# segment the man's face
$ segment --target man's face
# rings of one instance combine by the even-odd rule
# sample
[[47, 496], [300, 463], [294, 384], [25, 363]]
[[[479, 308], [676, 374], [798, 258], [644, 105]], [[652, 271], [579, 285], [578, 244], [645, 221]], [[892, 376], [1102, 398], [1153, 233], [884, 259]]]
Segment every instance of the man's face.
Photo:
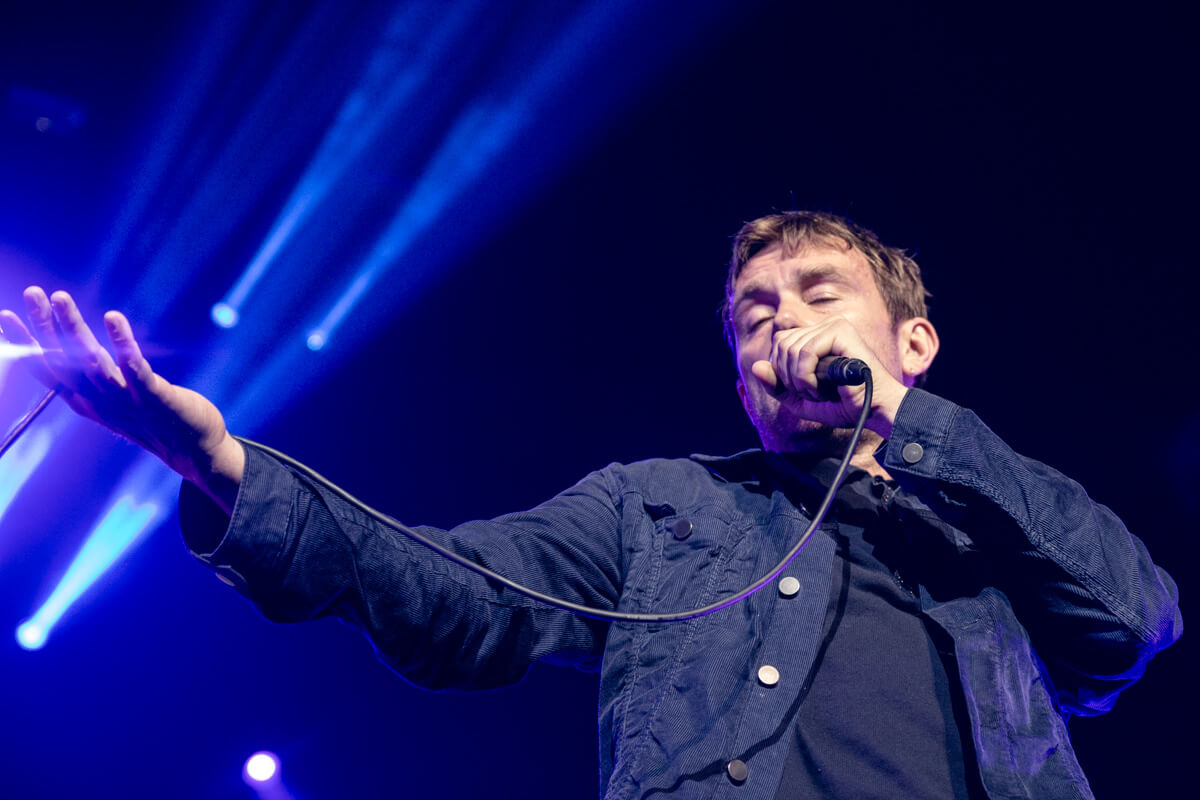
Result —
[[909, 384], [902, 372], [898, 335], [866, 259], [856, 250], [846, 250], [814, 242], [788, 259], [779, 245], [767, 248], [748, 261], [737, 279], [731, 301], [739, 379], [738, 389], [742, 402], [766, 449], [781, 451], [806, 451], [822, 448], [837, 436], [824, 425], [799, 418], [784, 397], [776, 397], [750, 370], [755, 361], [769, 359], [775, 332], [795, 328], [807, 328], [837, 315], [846, 319], [856, 330], [881, 363], [896, 379]]

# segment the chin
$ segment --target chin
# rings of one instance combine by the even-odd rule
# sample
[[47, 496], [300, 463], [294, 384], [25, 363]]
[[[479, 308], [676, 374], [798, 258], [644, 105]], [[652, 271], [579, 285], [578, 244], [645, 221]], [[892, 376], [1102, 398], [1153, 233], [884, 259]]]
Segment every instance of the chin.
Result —
[[777, 439], [782, 446], [781, 450], [789, 452], [836, 453], [843, 451], [853, 429], [832, 428], [818, 423], [804, 421], [792, 429], [788, 435]]
[[753, 420], [764, 449], [777, 452], [821, 452], [842, 449], [853, 429], [832, 428], [826, 425], [808, 420], [783, 415], [770, 420], [758, 419]]
[[764, 450], [776, 452], [825, 453], [841, 455], [852, 433], [853, 428], [834, 428], [824, 424], [799, 417], [780, 404], [765, 401], [752, 409], [748, 409], [751, 422], [757, 431]]

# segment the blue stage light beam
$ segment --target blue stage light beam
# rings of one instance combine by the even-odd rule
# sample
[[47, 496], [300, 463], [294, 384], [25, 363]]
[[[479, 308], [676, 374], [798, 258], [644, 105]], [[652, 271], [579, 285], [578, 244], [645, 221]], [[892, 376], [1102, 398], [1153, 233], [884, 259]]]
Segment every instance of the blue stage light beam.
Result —
[[0, 521], [4, 517], [22, 487], [48, 455], [55, 437], [50, 429], [42, 427], [27, 430], [0, 462]]
[[17, 630], [17, 640], [24, 649], [34, 650], [43, 647], [51, 632], [64, 614], [100, 576], [106, 572], [115, 560], [139, 538], [155, 528], [168, 516], [179, 482], [157, 459], [144, 454], [134, 464], [112, 497], [108, 510], [99, 521], [46, 601]]
[[[348, 93], [316, 153], [277, 215], [251, 263], [268, 271], [245, 285], [262, 302], [251, 320], [225, 298], [209, 311], [219, 325], [238, 325], [236, 337], [199, 368], [190, 384], [217, 400], [233, 423], [247, 432], [315, 382], [334, 359], [302, 365], [307, 353], [326, 348], [335, 330], [339, 346], [349, 347], [375, 329], [380, 314], [394, 314], [419, 297], [420, 289], [453, 266], [449, 259], [517, 208], [526, 193], [617, 116], [617, 103], [644, 91], [672, 54], [733, 6], [730, 0], [703, 3], [686, 20], [676, 20], [665, 5], [627, 0], [594, 0], [559, 8], [551, 15], [533, 9], [491, 40], [480, 36], [477, 12], [461, 11], [465, 26], [435, 20], [416, 26], [418, 34], [450, 44], [426, 49], [419, 36], [407, 49], [393, 42], [413, 33], [395, 15], [360, 83], [372, 86]], [[353, 221], [365, 191], [389, 171], [417, 177], [376, 240], [338, 287], [329, 283], [348, 248], [359, 251]], [[419, 240], [465, 205], [460, 198], [472, 198], [468, 215], [457, 221], [453, 242], [440, 241], [425, 249]], [[372, 83], [377, 77], [385, 85], [390, 64], [397, 99], [390, 100]], [[465, 132], [473, 135], [477, 151], [458, 146]], [[428, 61], [437, 80], [421, 80], [422, 65]], [[296, 319], [310, 321], [291, 337], [286, 333]], [[362, 147], [362, 156], [348, 159], [337, 151]], [[672, 36], [661, 40], [664, 23], [669, 23]], [[403, 256], [421, 246], [419, 260]], [[457, 13], [468, 6], [457, 2], [447, 7]], [[353, 312], [360, 324], [341, 324]], [[589, 99], [580, 108], [580, 91]]]
[[317, 325], [309, 331], [306, 339], [309, 349], [321, 350], [374, 282], [404, 255], [416, 237], [436, 221], [454, 198], [467, 188], [497, 153], [507, 145], [525, 117], [523, 109], [516, 105], [491, 109], [484, 103], [476, 103], [461, 115], [407, 199], [388, 226], [349, 285]]
[[[447, 6], [441, 2], [407, 3], [392, 18], [358, 86], [347, 97], [314, 156], [249, 265], [223, 299], [212, 307], [212, 319], [219, 327], [230, 328], [238, 323], [243, 306], [297, 229], [322, 203], [332, 190], [388, 130], [387, 121], [401, 114], [435, 71], [435, 67], [474, 20], [480, 2], [461, 2]], [[411, 41], [419, 30], [417, 41]]]
[[125, 187], [120, 208], [89, 273], [99, 283], [104, 283], [112, 270], [122, 259], [129, 259], [130, 251], [150, 247], [150, 242], [132, 240], [155, 226], [148, 223], [148, 217], [173, 212], [156, 209], [155, 204], [163, 205], [164, 184], [178, 175], [179, 162], [186, 160], [181, 154], [185, 147], [195, 146], [194, 138], [204, 99], [221, 77], [220, 64], [227, 59], [238, 38], [237, 34], [250, 18], [254, 5], [240, 0], [213, 0], [192, 16], [191, 41], [175, 49], [181, 55], [178, 80], [170, 83], [161, 103], [156, 105], [154, 118], [158, 129], [151, 143], [138, 147], [142, 159]]
[[[402, 257], [417, 237], [430, 227], [457, 197], [473, 186], [497, 156], [509, 147], [556, 85], [569, 80], [589, 51], [585, 43], [602, 37], [620, 16], [622, 3], [596, 2], [578, 16], [546, 51], [530, 74], [508, 91], [508, 102], [477, 101], [462, 113], [412, 191], [353, 279], [318, 324], [307, 332], [306, 343], [310, 350], [321, 350], [374, 283]], [[405, 284], [419, 284], [422, 278], [410, 271]]]
[[252, 88], [226, 81], [213, 87], [202, 109], [212, 116], [192, 131], [188, 154], [173, 166], [188, 179], [183, 192], [178, 178], [174, 181], [166, 218], [157, 208], [153, 213], [153, 231], [140, 231], [146, 261], [134, 290], [126, 295], [126, 310], [144, 320], [174, 299], [185, 285], [178, 275], [210, 265], [216, 250], [236, 234], [273, 186], [286, 179], [296, 161], [307, 156], [314, 107], [321, 107], [337, 83], [330, 59], [353, 52], [359, 31], [353, 27], [361, 12], [336, 0], [319, 0], [306, 10], [295, 30], [279, 16], [266, 22], [253, 13], [249, 19], [231, 18], [229, 30], [212, 31], [215, 43], [238, 39], [258, 45], [252, 49], [234, 47], [235, 60], [251, 62], [262, 58], [265, 65], [247, 76]]
[[[467, 240], [482, 234], [489, 224], [513, 211], [531, 169], [525, 159], [508, 156], [525, 148], [542, 176], [599, 128], [605, 110], [588, 106], [590, 125], [580, 129], [570, 123], [581, 115], [572, 110], [578, 100], [572, 89], [589, 69], [597, 74], [591, 80], [608, 87], [614, 69], [626, 77], [599, 95], [608, 109], [621, 97], [645, 88], [648, 69], [664, 60], [673, 47], [661, 48], [631, 64], [626, 56], [615, 60], [603, 55], [632, 35], [626, 26], [633, 23], [650, 30], [662, 8], [646, 9], [630, 0], [596, 1], [567, 12], [563, 24], [551, 28], [531, 23], [533, 37], [510, 40], [500, 62], [490, 69], [488, 82], [453, 120], [392, 219], [339, 293], [328, 297], [324, 312], [290, 344], [276, 343], [268, 356], [258, 361], [226, 405], [228, 418], [237, 426], [261, 424], [266, 397], [276, 407], [280, 385], [287, 385], [293, 397], [318, 380], [323, 367], [298, 365], [297, 355], [326, 348], [335, 332], [355, 342], [367, 335], [379, 313], [395, 314], [419, 296], [419, 290], [447, 267], [446, 252], [467, 247]], [[410, 261], [403, 258], [421, 235], [452, 214], [463, 196], [479, 196], [470, 209], [469, 225], [456, 224], [454, 243], [443, 243]], [[527, 140], [521, 133], [536, 123], [541, 135]], [[573, 141], [557, 141], [556, 133], [571, 130]], [[338, 328], [353, 311], [359, 324]], [[496, 176], [494, 167], [507, 162], [509, 172]], [[422, 111], [435, 99], [422, 94]], [[439, 96], [453, 93], [446, 80]], [[264, 331], [280, 330], [267, 322], [261, 326]], [[698, 16], [711, 21], [715, 9]], [[370, 310], [356, 308], [369, 298]], [[299, 266], [289, 259], [289, 270]]]
[[[488, 99], [464, 102], [451, 88], [478, 34], [482, 3], [443, 4], [419, 0], [402, 6], [429, 17], [402, 34], [415, 43], [411, 48], [391, 42], [377, 52], [377, 86], [333, 103], [347, 124], [316, 151], [329, 159], [311, 167], [317, 189], [301, 180], [276, 218], [280, 236], [266, 235], [262, 247], [268, 267], [287, 250], [287, 279], [298, 280], [298, 271], [322, 266], [309, 250], [307, 239], [321, 237], [321, 247], [337, 236], [336, 225], [312, 225], [314, 219], [356, 189], [383, 157], [420, 176], [339, 298], [335, 329], [387, 271], [403, 260], [420, 236], [451, 211], [455, 200], [480, 186], [500, 153], [506, 152], [552, 93], [571, 89], [578, 67], [604, 48], [632, 5], [627, 1], [595, 2], [562, 13], [571, 23], [559, 28], [530, 23], [528, 30], [552, 32], [509, 44], [530, 57], [503, 60], [487, 73], [488, 86], [474, 96]], [[279, 137], [306, 109], [295, 97], [318, 89], [299, 79], [292, 65], [308, 76], [322, 69], [309, 46], [329, 38], [317, 14], [303, 26], [303, 31], [230, 137], [220, 123], [193, 132], [180, 122], [167, 127], [190, 145], [188, 158], [176, 157], [180, 147], [167, 147], [136, 179], [136, 201], [124, 210], [109, 248], [101, 255], [102, 275], [111, 278], [112, 252], [151, 253], [137, 283], [131, 314], [151, 325], [186, 282], [178, 279], [228, 240], [258, 192], [309, 146], [302, 136]], [[128, 480], [51, 597], [21, 630], [21, 641], [42, 644], [67, 609], [120, 554], [155, 525], [173, 502], [175, 481], [163, 492], [127, 491], [139, 482]], [[383, 132], [393, 139], [399, 123], [404, 131], [444, 125], [447, 119], [454, 121], [424, 167], [426, 144], [381, 142]], [[278, 331], [267, 315], [234, 343], [257, 377], [270, 373], [255, 350], [261, 331]], [[418, 269], [385, 283], [399, 285], [404, 303], [416, 300], [411, 288], [431, 278], [445, 264], [429, 258]], [[216, 396], [238, 393], [246, 383], [237, 369], [229, 369], [201, 389]], [[240, 29], [247, 18], [226, 0], [221, 27]], [[284, 360], [269, 365], [295, 369], [305, 348], [297, 335]], [[493, 191], [491, 214], [511, 209], [513, 197]], [[231, 306], [214, 314], [229, 325], [237, 324], [238, 307]], [[199, 105], [170, 115], [180, 121], [205, 113]], [[307, 316], [293, 305], [279, 308], [279, 319]], [[337, 16], [337, 2], [319, 3], [326, 19]], [[306, 228], [304, 247], [287, 247]], [[456, 115], [438, 110], [442, 105], [466, 108]], [[286, 386], [294, 393], [299, 384], [292, 373]], [[270, 391], [278, 398], [281, 382], [270, 381]], [[103, 565], [88, 581], [85, 567]], [[225, 142], [213, 159], [213, 141]], [[256, 420], [269, 415], [255, 404]], [[545, 143], [532, 143], [540, 159]], [[125, 541], [110, 529], [126, 528]], [[350, 339], [350, 325], [340, 335]]]
[[119, 498], [97, 525], [95, 531], [82, 548], [51, 595], [30, 619], [21, 624], [17, 631], [17, 639], [25, 649], [39, 649], [45, 644], [50, 632], [65, 612], [76, 600], [115, 559], [145, 528], [160, 509], [155, 503], [140, 503], [130, 494]]

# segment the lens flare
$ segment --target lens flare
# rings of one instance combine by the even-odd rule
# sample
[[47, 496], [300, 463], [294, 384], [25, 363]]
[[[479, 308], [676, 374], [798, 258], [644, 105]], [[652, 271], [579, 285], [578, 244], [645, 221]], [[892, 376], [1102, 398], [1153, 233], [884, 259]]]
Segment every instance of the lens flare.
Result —
[[278, 758], [272, 753], [265, 751], [259, 751], [250, 756], [245, 763], [244, 770], [245, 777], [252, 781], [262, 783], [277, 777], [279, 770]]
[[48, 633], [45, 628], [36, 622], [31, 620], [23, 623], [18, 627], [16, 634], [17, 641], [21, 647], [27, 650], [36, 650], [41, 648], [45, 644]]
[[14, 361], [23, 357], [41, 354], [42, 350], [36, 345], [20, 345], [7, 342], [0, 342], [0, 361]]
[[228, 329], [236, 326], [239, 320], [239, 314], [236, 308], [225, 302], [217, 302], [212, 308], [211, 313], [211, 317], [213, 321], [217, 326]]

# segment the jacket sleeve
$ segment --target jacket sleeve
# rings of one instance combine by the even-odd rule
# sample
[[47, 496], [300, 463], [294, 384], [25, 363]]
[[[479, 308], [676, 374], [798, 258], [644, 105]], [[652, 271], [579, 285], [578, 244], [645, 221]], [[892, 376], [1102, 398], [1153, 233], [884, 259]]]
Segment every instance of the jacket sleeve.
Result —
[[[248, 445], [246, 471], [231, 518], [223, 514], [205, 495], [185, 481], [180, 496], [181, 529], [190, 551], [245, 596], [270, 620], [289, 623], [333, 615], [363, 630], [382, 661], [411, 682], [428, 689], [480, 689], [517, 682], [537, 658], [594, 668], [602, 652], [607, 624], [538, 604], [445, 560], [431, 550], [381, 524], [325, 488]], [[618, 602], [620, 511], [614, 476], [603, 470], [532, 510], [485, 521], [468, 522], [447, 531], [418, 527], [424, 535], [488, 568], [542, 592], [580, 603], [610, 609]]]
[[898, 412], [890, 441], [875, 456], [900, 484], [970, 538], [972, 546], [980, 550], [992, 582], [1007, 595], [1053, 679], [1061, 707], [1070, 712], [1089, 716], [1109, 711], [1118, 693], [1139, 678], [1151, 656], [1176, 641], [1183, 630], [1176, 585], [1167, 573], [1153, 563], [1145, 547], [1108, 508], [1091, 500], [1079, 484], [1045, 465], [1016, 454], [972, 412], [922, 390], [911, 389]]

